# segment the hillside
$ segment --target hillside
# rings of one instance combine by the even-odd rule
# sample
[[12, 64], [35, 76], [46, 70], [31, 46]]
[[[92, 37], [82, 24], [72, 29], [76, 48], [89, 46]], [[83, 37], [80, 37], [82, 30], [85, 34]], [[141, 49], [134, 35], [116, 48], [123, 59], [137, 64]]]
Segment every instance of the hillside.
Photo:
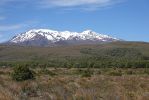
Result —
[[34, 66], [38, 65], [45, 65], [49, 67], [72, 67], [72, 66], [76, 67], [80, 66], [81, 67], [87, 67], [88, 63], [93, 63], [92, 67], [98, 67], [103, 66], [110, 67], [114, 66], [123, 67], [130, 63], [129, 67], [133, 66], [132, 63], [135, 65], [136, 64], [140, 64], [138, 67], [144, 66], [142, 67], [148, 66], [149, 60], [149, 43], [141, 42], [112, 42], [110, 43], [97, 44], [83, 45], [64, 46], [48, 47], [40, 47], [26, 46], [6, 45], [0, 45], [0, 62], [1, 66], [13, 66], [13, 64], [24, 64], [22, 65], [30, 64], [34, 64]]

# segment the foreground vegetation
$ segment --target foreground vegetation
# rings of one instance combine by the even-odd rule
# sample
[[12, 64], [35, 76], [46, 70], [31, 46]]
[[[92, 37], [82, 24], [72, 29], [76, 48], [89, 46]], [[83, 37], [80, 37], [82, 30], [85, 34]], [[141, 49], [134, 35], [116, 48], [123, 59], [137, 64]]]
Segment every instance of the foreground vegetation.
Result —
[[0, 100], [148, 100], [149, 94], [149, 69], [139, 68], [141, 69], [127, 69], [115, 68], [117, 69], [109, 68], [92, 69], [82, 68], [73, 68], [69, 69], [65, 68], [38, 68], [30, 69], [34, 71], [34, 79], [30, 79], [25, 81], [17, 81], [12, 79], [11, 74], [12, 72], [13, 74], [13, 69], [11, 68], [1, 68], [0, 71]]

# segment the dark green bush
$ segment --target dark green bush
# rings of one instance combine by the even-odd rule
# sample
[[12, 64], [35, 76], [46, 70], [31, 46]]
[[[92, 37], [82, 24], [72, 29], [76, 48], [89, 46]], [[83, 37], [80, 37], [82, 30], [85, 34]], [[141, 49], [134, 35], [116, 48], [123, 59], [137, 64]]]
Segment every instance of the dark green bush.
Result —
[[15, 66], [11, 75], [13, 79], [14, 80], [18, 81], [22, 81], [30, 79], [33, 79], [34, 78], [33, 71], [28, 68], [30, 67], [22, 66], [16, 66], [16, 68]]

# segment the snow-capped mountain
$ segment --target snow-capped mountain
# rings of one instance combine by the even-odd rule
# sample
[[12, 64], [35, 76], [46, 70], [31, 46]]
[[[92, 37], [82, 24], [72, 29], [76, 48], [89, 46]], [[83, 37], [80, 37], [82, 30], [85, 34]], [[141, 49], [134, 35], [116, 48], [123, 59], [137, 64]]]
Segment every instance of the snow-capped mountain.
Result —
[[12, 38], [9, 42], [9, 43], [16, 44], [26, 45], [30, 45], [45, 46], [65, 44], [79, 44], [92, 43], [103, 42], [107, 42], [118, 41], [119, 39], [111, 37], [107, 35], [100, 34], [90, 30], [87, 30], [80, 33], [76, 32], [62, 31], [63, 32], [57, 31], [46, 29], [34, 29], [29, 31], [28, 31], [24, 33], [19, 34]]

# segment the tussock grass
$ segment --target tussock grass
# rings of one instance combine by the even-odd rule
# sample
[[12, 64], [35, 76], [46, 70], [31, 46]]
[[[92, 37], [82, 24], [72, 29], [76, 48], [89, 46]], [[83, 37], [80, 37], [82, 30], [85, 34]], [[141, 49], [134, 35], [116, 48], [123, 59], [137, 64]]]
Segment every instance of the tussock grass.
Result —
[[[149, 94], [149, 78], [148, 74], [144, 73], [145, 69], [89, 69], [92, 71], [92, 75], [89, 77], [83, 77], [81, 76], [81, 72], [85, 72], [88, 70], [82, 68], [80, 73], [75, 74], [79, 70], [74, 68], [70, 69], [64, 68], [57, 69], [51, 68], [47, 68], [45, 72], [43, 69], [34, 69], [35, 73], [35, 80], [28, 80], [20, 82], [19, 82], [12, 80], [9, 74], [4, 74], [0, 76], [0, 100], [148, 100]], [[108, 74], [112, 72], [119, 72], [123, 75], [118, 75]], [[6, 70], [6, 68], [3, 72], [8, 73], [12, 71], [11, 67]], [[127, 71], [132, 71], [136, 73], [134, 74], [127, 74]], [[49, 75], [49, 71], [50, 73], [52, 72], [57, 74], [53, 76]], [[0, 69], [1, 72], [4, 69]]]

